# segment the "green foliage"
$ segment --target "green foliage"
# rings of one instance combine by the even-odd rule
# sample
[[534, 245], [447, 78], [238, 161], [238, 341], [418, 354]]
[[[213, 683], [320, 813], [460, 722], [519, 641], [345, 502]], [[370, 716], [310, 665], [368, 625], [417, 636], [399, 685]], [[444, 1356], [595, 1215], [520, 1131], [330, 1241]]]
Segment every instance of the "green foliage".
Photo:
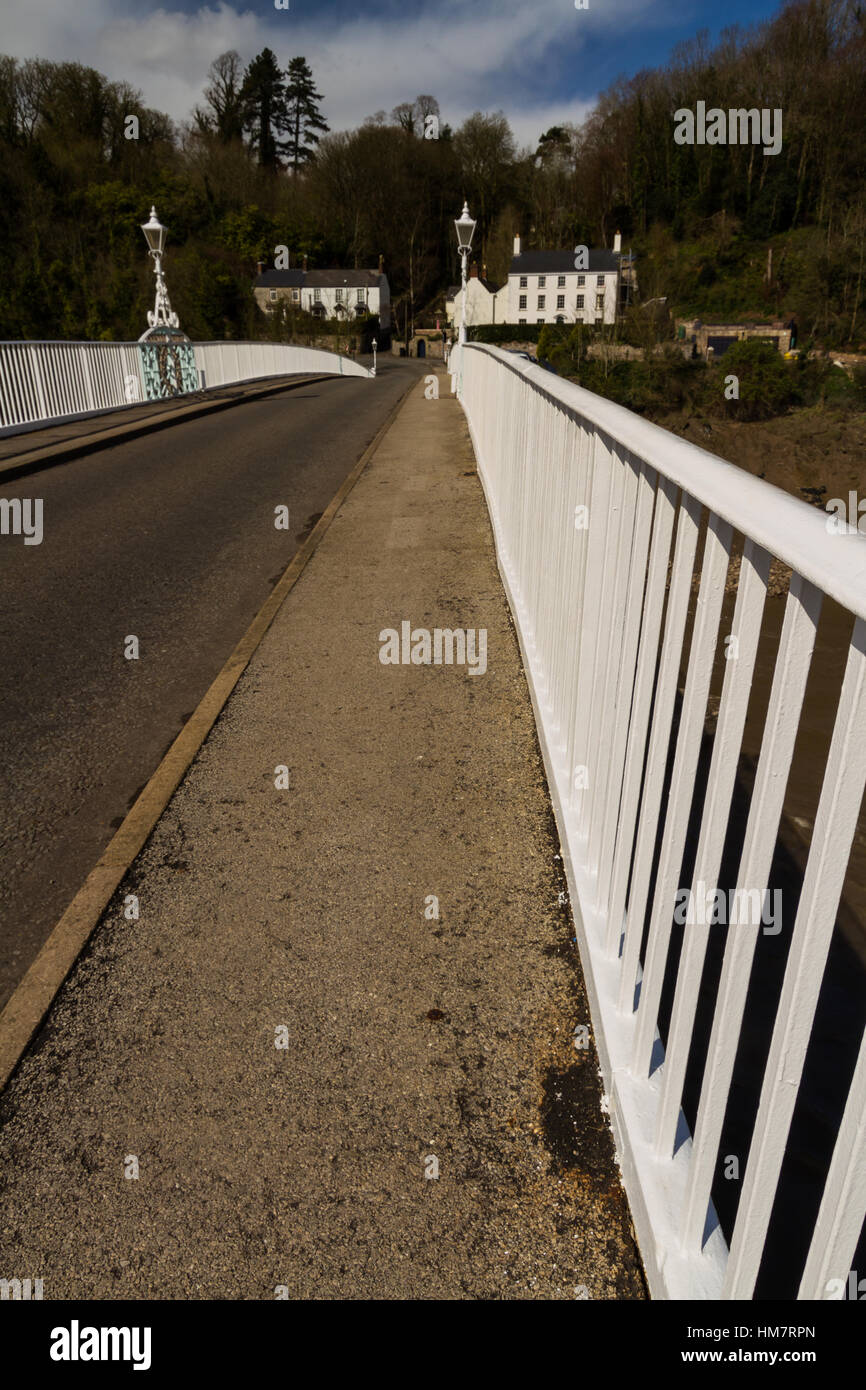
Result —
[[773, 345], [756, 338], [733, 343], [724, 354], [719, 365], [725, 376], [737, 375], [739, 387], [739, 398], [726, 401], [728, 413], [745, 420], [763, 419], [784, 413], [788, 408], [802, 399], [796, 366], [784, 359]]
[[467, 328], [467, 340], [496, 345], [507, 342], [537, 342], [545, 326], [534, 324], [503, 324], [492, 324], [470, 325]]
[[378, 315], [367, 314], [360, 318], [337, 317], [326, 320], [303, 311], [286, 300], [281, 300], [268, 314], [264, 336], [270, 341], [313, 344], [324, 339], [333, 339], [332, 349], [339, 352], [370, 352], [373, 338], [377, 338], [379, 349], [386, 347], [385, 339], [380, 329]]
[[[0, 284], [0, 333], [6, 336], [137, 337], [152, 296], [152, 278], [138, 228], [154, 202], [170, 231], [166, 269], [172, 300], [185, 328], [214, 336], [271, 331], [249, 294], [258, 259], [271, 265], [277, 244], [317, 265], [375, 268], [383, 254], [400, 337], [458, 274], [453, 222], [465, 195], [477, 224], [472, 253], [482, 274], [502, 284], [510, 268], [512, 234], [522, 231], [526, 250], [610, 245], [616, 228], [635, 255], [641, 299], [666, 302], [659, 314], [633, 307], [618, 329], [619, 340], [647, 353], [671, 336], [671, 319], [797, 318], [800, 340], [829, 350], [866, 345], [866, 157], [861, 128], [866, 99], [863, 19], [855, 0], [788, 0], [772, 20], [745, 30], [727, 30], [714, 47], [705, 36], [680, 46], [669, 63], [618, 82], [602, 95], [580, 129], [563, 123], [542, 133], [535, 153], [520, 152], [503, 112], [474, 112], [455, 130], [441, 120], [438, 139], [424, 138], [426, 116], [441, 114], [435, 98], [426, 94], [369, 117], [358, 129], [330, 135], [307, 60], [262, 50], [245, 68], [234, 50], [217, 56], [189, 127], [177, 132], [167, 116], [144, 106], [140, 94], [81, 64], [0, 58], [0, 226], [5, 271]], [[708, 99], [721, 108], [783, 108], [785, 142], [776, 156], [749, 145], [676, 145], [673, 112]], [[564, 325], [543, 350], [564, 371], [584, 370], [591, 331]], [[477, 341], [538, 340], [538, 324], [473, 329]], [[654, 397], [657, 367], [648, 363], [646, 381], [636, 368], [619, 374], [636, 401]], [[825, 376], [820, 399], [843, 400], [852, 383]], [[773, 383], [763, 374], [754, 409], [776, 408]], [[128, 114], [139, 119], [139, 140], [124, 138]], [[603, 380], [620, 371], [604, 358]]]
[[[817, 406], [856, 411], [866, 410], [866, 363], [850, 375], [827, 358], [787, 360], [771, 345], [758, 339], [737, 341], [715, 364], [689, 359], [673, 343], [646, 353], [640, 360], [622, 360], [605, 353], [600, 342], [591, 357], [587, 352], [588, 345], [574, 328], [563, 333], [561, 326], [546, 326], [539, 341], [538, 357], [545, 357], [556, 370], [590, 390], [640, 413], [659, 419], [685, 410], [705, 416], [758, 420], [785, 414], [792, 406]], [[739, 398], [726, 398], [727, 377], [737, 376]]]
[[218, 235], [222, 245], [248, 262], [266, 261], [273, 260], [273, 247], [280, 242], [280, 228], [275, 218], [253, 205], [227, 211], [221, 222]]
[[706, 383], [706, 369], [703, 364], [691, 362], [674, 348], [668, 348], [661, 354], [649, 356], [643, 360], [611, 361], [596, 356], [583, 358], [575, 376], [579, 384], [596, 393], [607, 397], [640, 414], [661, 415], [687, 408], [695, 409]]

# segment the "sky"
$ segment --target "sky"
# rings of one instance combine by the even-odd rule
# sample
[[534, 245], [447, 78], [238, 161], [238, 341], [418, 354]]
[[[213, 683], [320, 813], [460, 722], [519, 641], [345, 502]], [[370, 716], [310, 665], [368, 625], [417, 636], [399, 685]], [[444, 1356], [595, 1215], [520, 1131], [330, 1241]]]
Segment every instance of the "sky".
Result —
[[164, 0], [0, 0], [0, 52], [14, 56], [80, 61], [141, 90], [146, 104], [183, 121], [200, 98], [210, 63], [221, 52], [235, 47], [246, 62], [267, 44], [284, 66], [293, 56], [306, 56], [323, 97], [322, 110], [332, 130], [350, 129], [375, 112], [427, 92], [439, 99], [443, 119], [455, 126], [474, 110], [505, 110], [520, 146], [533, 146], [550, 125], [582, 121], [597, 97], [614, 79], [665, 61], [674, 45], [704, 28], [714, 37], [731, 24], [747, 25], [770, 16], [779, 8], [779, 0], [588, 0], [588, 9], [576, 10], [574, 0], [289, 0], [290, 9], [275, 9], [275, 0], [208, 0]]

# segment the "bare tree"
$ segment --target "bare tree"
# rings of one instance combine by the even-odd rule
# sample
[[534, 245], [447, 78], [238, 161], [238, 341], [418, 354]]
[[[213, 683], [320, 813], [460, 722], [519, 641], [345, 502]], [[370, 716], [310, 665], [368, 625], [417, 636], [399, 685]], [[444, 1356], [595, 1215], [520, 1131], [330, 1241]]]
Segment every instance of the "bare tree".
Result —
[[242, 98], [243, 76], [243, 66], [239, 54], [234, 50], [229, 50], [220, 55], [211, 65], [209, 72], [209, 81], [204, 93], [206, 109], [195, 108], [194, 117], [199, 130], [214, 132], [224, 144], [242, 138], [244, 126], [244, 102]]
[[391, 113], [391, 119], [392, 123], [401, 127], [407, 134], [414, 135], [416, 131], [417, 112], [415, 103], [409, 102], [403, 102], [394, 107]]

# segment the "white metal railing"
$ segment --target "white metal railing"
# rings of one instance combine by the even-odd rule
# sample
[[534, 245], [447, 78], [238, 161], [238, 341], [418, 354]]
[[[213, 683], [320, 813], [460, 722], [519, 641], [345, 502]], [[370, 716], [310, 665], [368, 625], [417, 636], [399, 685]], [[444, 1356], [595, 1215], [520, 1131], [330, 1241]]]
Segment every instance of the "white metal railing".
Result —
[[[825, 514], [612, 403], [498, 348], [471, 345], [455, 349], [448, 369], [466, 414], [495, 533], [499, 565], [518, 627], [565, 858], [612, 1125], [651, 1290], [656, 1297], [750, 1299], [754, 1292], [866, 779], [866, 537], [828, 535]], [[847, 661], [821, 792], [729, 1251], [715, 1215], [711, 1193], [760, 922], [728, 929], [694, 1131], [689, 1134], [681, 1103], [710, 928], [697, 922], [684, 929], [673, 1006], [664, 1047], [658, 1029], [659, 1008], [725, 591], [734, 530], [744, 537], [732, 629], [739, 641], [739, 659], [726, 661], [692, 884], [717, 885], [773, 556], [792, 570], [738, 873], [737, 892], [767, 888], [823, 596], [827, 594], [855, 615]], [[860, 1050], [799, 1289], [799, 1299], [826, 1299], [829, 1279], [845, 1282], [866, 1211], [866, 1041]], [[678, 726], [674, 732], [679, 677], [702, 518], [706, 510], [705, 543]], [[673, 761], [667, 805], [662, 804], [670, 753]]]
[[[54, 423], [162, 397], [154, 392], [153, 375], [147, 369], [147, 345], [138, 343], [59, 342], [0, 342], [0, 429], [7, 432], [41, 423]], [[190, 345], [194, 355], [197, 387], [212, 388], [271, 376], [322, 372], [369, 378], [368, 368], [334, 352], [286, 344], [214, 342]]]
[[331, 351], [286, 344], [209, 342], [195, 344], [196, 365], [200, 373], [204, 372], [207, 387], [224, 385], [267, 376], [322, 372], [360, 377], [370, 377], [370, 370], [350, 358]]

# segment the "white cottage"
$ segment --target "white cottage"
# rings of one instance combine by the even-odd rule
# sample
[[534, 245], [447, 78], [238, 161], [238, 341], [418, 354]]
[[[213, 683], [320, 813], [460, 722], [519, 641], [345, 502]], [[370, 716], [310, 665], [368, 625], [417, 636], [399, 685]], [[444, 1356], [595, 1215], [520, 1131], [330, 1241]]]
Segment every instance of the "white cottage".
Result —
[[617, 233], [612, 251], [589, 249], [586, 268], [575, 269], [575, 251], [522, 251], [520, 236], [514, 238], [514, 253], [508, 275], [508, 322], [514, 324], [568, 323], [613, 324], [620, 308], [621, 263], [621, 239]]
[[[483, 275], [479, 277], [477, 265], [473, 265], [467, 278], [466, 297], [466, 326], [508, 322], [508, 284], [498, 288]], [[456, 285], [446, 290], [446, 320], [455, 332], [459, 330], [462, 310], [462, 286]]]
[[377, 315], [382, 332], [390, 329], [390, 287], [380, 259], [378, 271], [341, 269], [307, 270], [305, 258], [302, 268], [272, 269], [264, 270], [261, 264], [253, 288], [257, 303], [264, 312], [271, 310], [282, 300], [287, 300], [294, 306], [316, 317], [330, 319], [335, 317], [360, 318], [368, 314]]

